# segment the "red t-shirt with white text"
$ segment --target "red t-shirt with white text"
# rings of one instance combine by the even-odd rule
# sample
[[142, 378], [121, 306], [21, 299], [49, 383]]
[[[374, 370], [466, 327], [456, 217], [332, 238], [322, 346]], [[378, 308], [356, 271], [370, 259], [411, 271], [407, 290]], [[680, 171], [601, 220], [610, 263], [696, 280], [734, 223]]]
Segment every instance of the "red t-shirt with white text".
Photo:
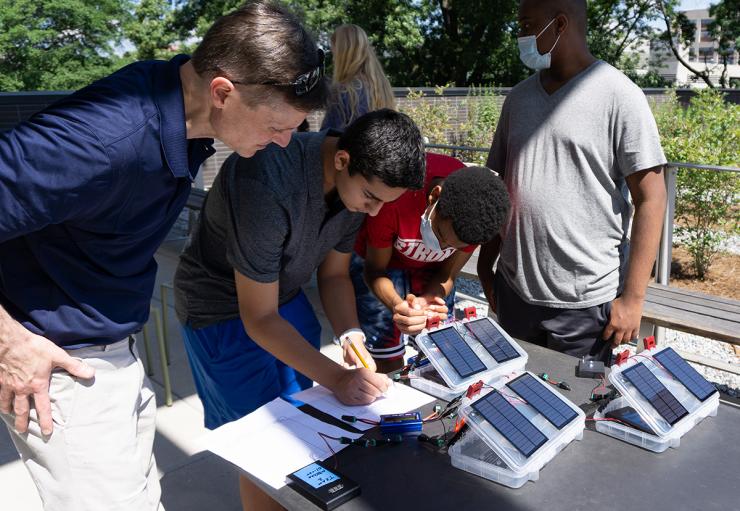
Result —
[[[423, 190], [408, 191], [395, 201], [384, 205], [375, 217], [367, 217], [357, 237], [355, 251], [362, 257], [366, 257], [366, 246], [381, 248], [394, 247], [388, 269], [432, 269], [453, 255], [457, 249], [447, 248], [441, 251], [433, 251], [424, 245], [420, 231], [422, 215], [428, 206], [427, 199], [431, 182], [436, 179], [444, 179], [454, 172], [464, 168], [464, 164], [457, 159], [446, 155], [426, 153], [426, 178]], [[477, 246], [470, 245], [462, 251], [473, 252]]]

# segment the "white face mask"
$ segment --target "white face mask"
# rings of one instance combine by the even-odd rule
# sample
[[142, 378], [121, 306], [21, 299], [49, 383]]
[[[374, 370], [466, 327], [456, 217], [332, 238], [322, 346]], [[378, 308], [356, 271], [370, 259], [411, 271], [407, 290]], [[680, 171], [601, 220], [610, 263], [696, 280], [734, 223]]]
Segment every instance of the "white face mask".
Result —
[[536, 70], [548, 69], [551, 64], [551, 53], [556, 46], [562, 34], [558, 34], [557, 38], [550, 51], [544, 54], [540, 54], [537, 48], [537, 38], [556, 20], [554, 19], [549, 23], [536, 35], [522, 37], [518, 38], [518, 42], [520, 58], [524, 65], [531, 69]]
[[420, 229], [422, 237], [422, 241], [427, 248], [433, 251], [438, 252], [442, 251], [440, 244], [432, 228], [431, 216], [437, 204], [436, 201], [429, 211], [428, 215], [426, 212], [421, 216], [421, 224]]

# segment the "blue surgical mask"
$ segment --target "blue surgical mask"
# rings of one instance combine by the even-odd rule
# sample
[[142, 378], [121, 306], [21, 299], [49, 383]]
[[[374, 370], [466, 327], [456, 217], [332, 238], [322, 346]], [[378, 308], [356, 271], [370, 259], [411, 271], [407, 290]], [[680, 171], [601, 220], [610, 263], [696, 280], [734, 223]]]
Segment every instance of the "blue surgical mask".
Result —
[[442, 249], [436, 236], [432, 228], [431, 216], [436, 206], [437, 202], [430, 208], [428, 213], [424, 212], [421, 217], [421, 224], [420, 228], [423, 244], [429, 249], [435, 252], [440, 252]]
[[556, 46], [562, 34], [558, 34], [557, 38], [550, 51], [544, 54], [540, 54], [537, 48], [537, 38], [556, 20], [554, 19], [544, 27], [536, 36], [532, 35], [518, 38], [518, 43], [520, 58], [524, 65], [529, 68], [535, 70], [549, 69], [551, 63], [551, 53]]

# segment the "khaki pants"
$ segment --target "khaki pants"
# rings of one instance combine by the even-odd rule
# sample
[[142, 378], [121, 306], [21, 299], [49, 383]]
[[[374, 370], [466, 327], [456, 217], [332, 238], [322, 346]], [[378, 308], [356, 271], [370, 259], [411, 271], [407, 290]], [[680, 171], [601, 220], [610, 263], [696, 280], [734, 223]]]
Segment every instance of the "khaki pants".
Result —
[[54, 431], [49, 438], [42, 437], [35, 410], [31, 410], [31, 419], [28, 432], [20, 436], [14, 429], [14, 416], [0, 414], [7, 425], [14, 443], [37, 487], [46, 511], [152, 511], [163, 508], [159, 503], [161, 491], [153, 451], [156, 406], [154, 393], [132, 343], [128, 339], [106, 346], [85, 348], [68, 351], [72, 356], [83, 360], [95, 369], [95, 378], [89, 381], [77, 380], [64, 371], [55, 371], [51, 376], [50, 393]]

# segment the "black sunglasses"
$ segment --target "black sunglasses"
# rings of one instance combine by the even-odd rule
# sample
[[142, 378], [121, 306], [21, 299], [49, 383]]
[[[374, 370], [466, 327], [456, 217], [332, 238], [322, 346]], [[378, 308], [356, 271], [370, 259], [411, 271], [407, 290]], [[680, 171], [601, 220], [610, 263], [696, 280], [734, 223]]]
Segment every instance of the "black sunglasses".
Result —
[[247, 82], [231, 80], [232, 83], [246, 85], [265, 85], [281, 87], [294, 87], [295, 96], [302, 96], [313, 90], [323, 77], [325, 73], [325, 51], [318, 48], [317, 53], [319, 61], [318, 65], [313, 69], [305, 73], [298, 75], [293, 82], [279, 82], [275, 81], [253, 82]]

